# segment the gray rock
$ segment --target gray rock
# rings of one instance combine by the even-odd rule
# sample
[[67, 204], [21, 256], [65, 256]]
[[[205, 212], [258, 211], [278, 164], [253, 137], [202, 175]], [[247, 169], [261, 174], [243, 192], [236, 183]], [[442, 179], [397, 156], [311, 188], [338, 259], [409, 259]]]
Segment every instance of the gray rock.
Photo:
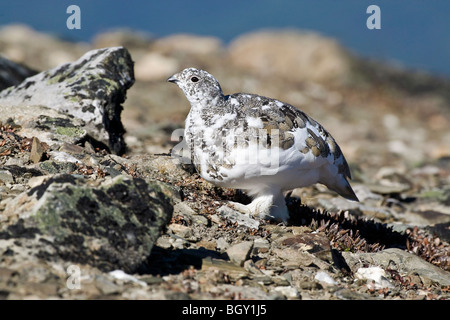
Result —
[[294, 250], [305, 251], [312, 254], [317, 257], [330, 263], [334, 262], [333, 261], [331, 250], [330, 242], [327, 236], [321, 232], [316, 233], [306, 233], [300, 234], [293, 236], [288, 236], [277, 240], [277, 243], [283, 248]]
[[334, 291], [334, 296], [338, 298], [338, 299], [347, 300], [376, 300], [378, 299], [369, 295], [368, 294], [350, 290], [351, 289], [344, 288], [340, 289], [335, 292]]
[[312, 254], [306, 251], [291, 248], [287, 247], [288, 248], [274, 248], [273, 251], [278, 258], [284, 260], [283, 266], [287, 268], [293, 268], [304, 267], [314, 265], [323, 270], [329, 269], [330, 264], [318, 258]]
[[197, 225], [203, 225], [207, 226], [209, 223], [208, 219], [205, 217], [196, 213], [193, 209], [189, 207], [189, 205], [184, 202], [179, 202], [174, 205], [174, 214], [173, 212], [174, 217], [178, 215], [179, 215], [186, 219], [191, 223]]
[[4, 101], [0, 99], [0, 121], [5, 122], [12, 121], [21, 128], [17, 130], [17, 134], [22, 137], [37, 137], [41, 142], [46, 143], [51, 147], [56, 149], [61, 145], [65, 143], [75, 144], [86, 138], [87, 134], [85, 122], [68, 114], [48, 107], [43, 105], [17, 105], [13, 106], [3, 105]]
[[30, 159], [33, 163], [37, 163], [41, 161], [42, 158], [44, 153], [44, 149], [42, 145], [42, 144], [37, 137], [33, 137], [32, 141], [32, 145], [30, 153]]
[[13, 183], [14, 181], [14, 180], [13, 176], [11, 172], [7, 170], [0, 170], [0, 182], [5, 183], [3, 184], [9, 183]]
[[224, 251], [229, 248], [230, 244], [228, 243], [224, 237], [221, 237], [216, 240], [216, 246], [219, 251]]
[[253, 246], [253, 241], [244, 241], [233, 245], [226, 250], [226, 252], [231, 261], [241, 266], [243, 266], [245, 261], [248, 259], [250, 253]]
[[7, 88], [11, 86], [17, 85], [19, 84], [28, 77], [35, 75], [37, 72], [23, 65], [14, 62], [7, 59], [0, 55], [0, 91]]
[[76, 164], [72, 162], [61, 162], [52, 160], [48, 160], [40, 163], [39, 168], [43, 171], [47, 173], [53, 174], [66, 173], [70, 173], [74, 172], [77, 168]]
[[442, 286], [446, 286], [450, 285], [450, 272], [445, 271], [442, 269], [427, 262], [416, 255], [396, 248], [390, 248], [374, 253], [358, 253], [342, 252], [342, 255], [353, 272], [356, 272], [361, 265], [362, 262], [366, 262], [372, 265], [376, 265], [385, 268], [389, 267], [391, 268], [395, 267], [399, 270], [396, 271], [406, 274], [410, 272], [416, 272], [419, 276], [427, 278], [438, 283]]
[[100, 290], [101, 294], [108, 295], [116, 293], [120, 290], [119, 286], [118, 286], [111, 281], [105, 276], [101, 275], [97, 275], [95, 278], [95, 285], [98, 290]]
[[342, 198], [336, 197], [337, 198], [323, 199], [318, 199], [319, 204], [329, 211], [336, 211], [340, 210], [354, 212], [362, 212], [366, 216], [380, 219], [382, 222], [392, 217], [392, 213], [390, 212], [388, 208], [382, 208], [378, 205], [367, 205], [363, 203], [350, 201]]
[[92, 265], [104, 271], [119, 269], [129, 272], [134, 272], [150, 254], [153, 245], [171, 217], [173, 208], [166, 194], [170, 193], [166, 184], [121, 176], [105, 181], [98, 186], [89, 184], [87, 180], [70, 175], [62, 174], [53, 177], [28, 191], [21, 194], [8, 203], [2, 214], [9, 220], [0, 226], [0, 253], [10, 246], [12, 242], [22, 244], [12, 251], [28, 251], [25, 258], [36, 257], [50, 261], [61, 260], [75, 263]]
[[224, 205], [217, 210], [218, 215], [239, 225], [247, 227], [251, 229], [258, 229], [259, 227], [259, 221], [256, 220], [244, 214], [238, 212], [232, 209], [225, 205]]
[[[12, 108], [34, 105], [43, 105], [60, 113], [69, 115], [83, 121], [88, 134], [95, 139], [109, 146], [114, 153], [121, 154], [125, 152], [125, 143], [123, 137], [125, 131], [120, 119], [122, 108], [121, 104], [126, 99], [126, 92], [134, 83], [133, 63], [130, 55], [124, 47], [113, 47], [90, 51], [75, 62], [63, 65], [28, 78], [20, 84], [0, 92], [0, 105]], [[71, 130], [71, 126], [61, 126], [63, 131]]]

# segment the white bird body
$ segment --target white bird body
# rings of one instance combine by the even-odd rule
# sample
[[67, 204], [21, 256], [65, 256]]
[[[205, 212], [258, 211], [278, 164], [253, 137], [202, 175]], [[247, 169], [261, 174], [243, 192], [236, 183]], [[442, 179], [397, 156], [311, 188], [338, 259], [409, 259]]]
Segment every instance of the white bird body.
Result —
[[191, 104], [191, 109], [185, 121], [185, 140], [192, 154], [192, 159], [199, 173], [206, 180], [221, 187], [244, 189], [255, 199], [247, 207], [239, 204], [237, 208], [263, 218], [270, 218], [286, 221], [289, 215], [282, 192], [296, 188], [309, 186], [320, 182], [349, 200], [358, 200], [347, 180], [350, 176], [348, 165], [338, 145], [328, 132], [317, 122], [293, 106], [278, 100], [252, 94], [239, 93], [225, 96], [215, 78], [205, 71], [192, 68], [188, 68], [168, 79], [168, 81], [175, 82], [183, 91]]

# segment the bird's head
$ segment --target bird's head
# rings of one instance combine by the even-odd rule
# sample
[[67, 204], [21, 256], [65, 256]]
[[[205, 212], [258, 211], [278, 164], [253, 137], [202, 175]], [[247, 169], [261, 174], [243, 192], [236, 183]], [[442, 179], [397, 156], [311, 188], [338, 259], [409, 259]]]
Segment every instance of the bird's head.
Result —
[[219, 98], [223, 98], [223, 93], [217, 80], [210, 74], [206, 71], [194, 68], [187, 68], [182, 71], [172, 76], [166, 80], [173, 83], [180, 87], [191, 104], [199, 104], [206, 105]]

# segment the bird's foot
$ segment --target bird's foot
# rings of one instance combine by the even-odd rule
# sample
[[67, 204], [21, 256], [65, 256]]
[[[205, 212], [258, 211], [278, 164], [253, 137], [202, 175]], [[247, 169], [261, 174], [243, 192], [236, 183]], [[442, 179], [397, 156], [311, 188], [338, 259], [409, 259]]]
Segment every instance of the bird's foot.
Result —
[[248, 205], [244, 205], [240, 203], [234, 202], [228, 202], [229, 206], [236, 211], [249, 216], [269, 220], [273, 220], [279, 222], [286, 222], [289, 218], [289, 214], [288, 209], [282, 197], [280, 201], [273, 202], [273, 196], [261, 196], [256, 198]]
[[250, 216], [253, 216], [254, 214], [250, 208], [246, 205], [236, 202], [228, 201], [228, 206], [232, 208], [234, 210], [242, 214]]

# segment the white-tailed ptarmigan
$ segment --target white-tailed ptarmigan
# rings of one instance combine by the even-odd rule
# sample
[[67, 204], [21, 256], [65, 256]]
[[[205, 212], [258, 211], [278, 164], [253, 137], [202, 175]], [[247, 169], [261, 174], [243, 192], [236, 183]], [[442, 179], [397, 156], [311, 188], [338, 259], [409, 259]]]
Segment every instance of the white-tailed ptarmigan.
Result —
[[253, 199], [251, 203], [245, 206], [241, 204], [233, 203], [234, 209], [263, 218], [287, 221], [290, 216], [282, 192], [319, 183], [325, 185], [345, 198], [355, 201], [359, 201], [346, 178], [352, 178], [348, 165], [339, 147], [333, 137], [317, 122], [303, 112], [291, 105], [277, 100], [253, 94], [238, 93], [229, 95], [224, 95], [218, 81], [206, 71], [193, 68], [187, 68], [167, 79], [180, 87], [191, 104], [191, 108], [185, 122], [185, 140], [190, 151], [192, 160], [199, 174], [206, 180], [219, 186], [246, 190]]

